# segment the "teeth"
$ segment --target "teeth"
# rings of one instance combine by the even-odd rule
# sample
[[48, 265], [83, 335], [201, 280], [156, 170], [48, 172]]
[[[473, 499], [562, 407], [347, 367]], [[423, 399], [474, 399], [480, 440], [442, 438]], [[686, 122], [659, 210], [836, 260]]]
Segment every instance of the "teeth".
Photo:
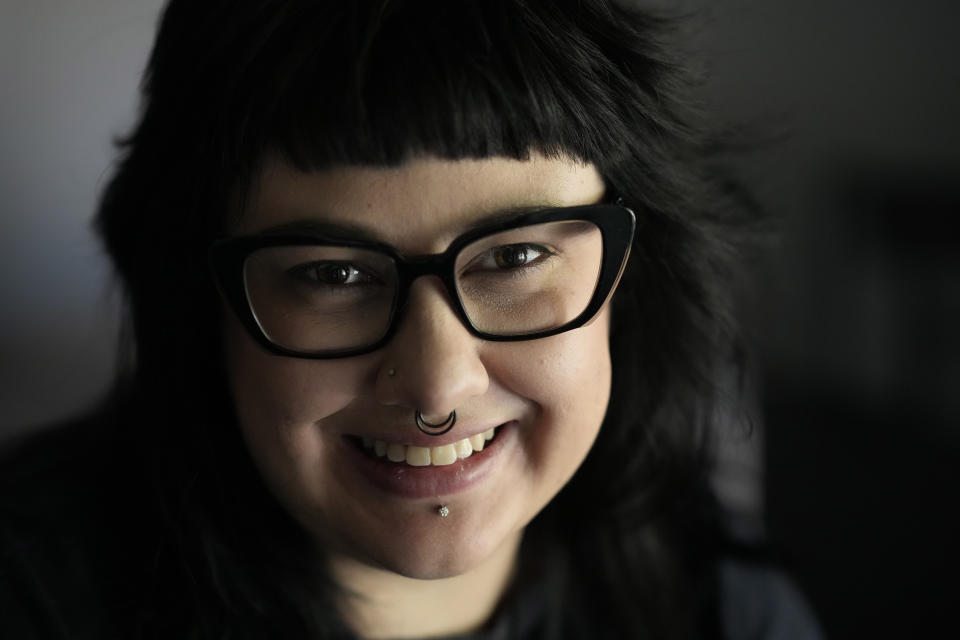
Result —
[[412, 466], [443, 466], [452, 464], [458, 460], [467, 458], [474, 452], [482, 451], [487, 441], [493, 439], [495, 432], [495, 427], [485, 432], [461, 440], [454, 443], [430, 448], [396, 443], [388, 443], [384, 441], [362, 437], [363, 448], [370, 450], [378, 457], [384, 457], [393, 462], [403, 462]]
[[433, 465], [442, 466], [451, 464], [457, 460], [457, 453], [453, 444], [443, 445], [444, 446], [433, 447], [430, 451], [430, 459]]
[[473, 450], [472, 446], [469, 439], [464, 439], [457, 442], [453, 445], [455, 448], [457, 457], [461, 459], [468, 457], [472, 454]]
[[386, 456], [389, 460], [395, 462], [403, 462], [406, 458], [406, 448], [404, 445], [396, 443], [392, 443], [387, 446]]
[[470, 437], [469, 441], [472, 447], [473, 451], [482, 451], [485, 445], [486, 440], [482, 434], [477, 434]]
[[[410, 445], [406, 447], [406, 464], [413, 466], [427, 466], [431, 464], [431, 453], [429, 448]], [[396, 445], [400, 447], [404, 445]]]

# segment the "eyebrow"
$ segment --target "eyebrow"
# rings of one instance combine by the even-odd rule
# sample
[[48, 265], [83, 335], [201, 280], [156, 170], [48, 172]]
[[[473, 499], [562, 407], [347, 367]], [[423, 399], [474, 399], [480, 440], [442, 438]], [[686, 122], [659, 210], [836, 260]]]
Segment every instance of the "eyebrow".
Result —
[[[386, 239], [375, 230], [346, 221], [332, 221], [321, 218], [306, 218], [291, 221], [259, 230], [254, 235], [261, 235], [283, 233], [314, 233], [338, 239], [360, 241], [374, 243], [389, 244]], [[559, 208], [565, 205], [544, 202], [544, 203], [497, 209], [474, 219], [460, 231], [459, 235], [484, 227], [507, 223], [524, 215], [553, 208]]]

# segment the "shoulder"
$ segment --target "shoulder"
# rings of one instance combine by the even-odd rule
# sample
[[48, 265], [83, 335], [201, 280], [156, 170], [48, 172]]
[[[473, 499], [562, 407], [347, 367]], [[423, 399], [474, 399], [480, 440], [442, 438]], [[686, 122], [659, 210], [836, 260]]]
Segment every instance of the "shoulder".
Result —
[[95, 442], [99, 434], [98, 425], [87, 421], [53, 429], [6, 445], [0, 451], [0, 611], [0, 637], [49, 638], [107, 637], [100, 616], [105, 589], [115, 580], [118, 554], [114, 554], [117, 527], [111, 525], [112, 506], [116, 502], [108, 493], [105, 478], [110, 475], [109, 455]]
[[725, 637], [731, 640], [818, 640], [824, 637], [815, 615], [803, 596], [786, 574], [772, 566], [730, 559], [719, 562], [718, 571], [720, 618]]

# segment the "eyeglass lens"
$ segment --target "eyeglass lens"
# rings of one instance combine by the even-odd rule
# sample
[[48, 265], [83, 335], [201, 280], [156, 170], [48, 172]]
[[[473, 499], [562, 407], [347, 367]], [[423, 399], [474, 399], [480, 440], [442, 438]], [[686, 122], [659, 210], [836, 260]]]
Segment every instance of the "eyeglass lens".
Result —
[[[307, 352], [333, 351], [358, 348], [378, 342], [388, 330], [393, 317], [399, 293], [398, 266], [390, 255], [373, 250], [352, 247], [323, 245], [319, 246], [270, 246], [253, 251], [244, 262], [244, 282], [249, 303], [258, 324], [271, 342], [288, 349]], [[572, 321], [586, 309], [595, 292], [603, 258], [602, 234], [594, 223], [580, 220], [564, 220], [513, 228], [480, 238], [460, 249], [453, 266], [456, 292], [471, 323], [482, 333], [503, 336], [517, 336], [550, 330]]]

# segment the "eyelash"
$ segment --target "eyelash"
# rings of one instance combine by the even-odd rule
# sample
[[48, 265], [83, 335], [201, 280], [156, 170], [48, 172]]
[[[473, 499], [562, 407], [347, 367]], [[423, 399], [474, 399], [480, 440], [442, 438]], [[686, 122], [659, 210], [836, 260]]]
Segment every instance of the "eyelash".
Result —
[[[361, 269], [350, 263], [344, 262], [313, 262], [291, 268], [287, 271], [293, 277], [314, 287], [321, 287], [331, 290], [349, 288], [379, 283], [378, 279]], [[328, 282], [319, 277], [320, 269], [334, 269], [339, 267], [349, 271], [348, 280], [358, 275], [364, 279], [359, 282]]]
[[[495, 246], [485, 251], [470, 262], [463, 273], [470, 273], [476, 271], [486, 274], [515, 276], [520, 277], [535, 269], [542, 267], [544, 262], [559, 254], [543, 245], [532, 243], [518, 243], [512, 244]], [[474, 269], [476, 264], [489, 255], [496, 261], [495, 252], [512, 248], [519, 248], [536, 251], [539, 255], [531, 261], [521, 265], [513, 266], [499, 267], [492, 269], [486, 268], [482, 269], [478, 268]]]
[[[555, 251], [538, 243], [517, 243], [491, 247], [474, 258], [460, 274], [465, 275], [475, 275], [479, 277], [525, 278], [544, 266], [549, 259], [559, 254]], [[318, 261], [295, 266], [286, 271], [294, 280], [314, 289], [332, 293], [341, 294], [363, 287], [380, 285], [383, 281], [366, 270], [350, 262]], [[510, 249], [537, 252], [537, 256], [524, 264], [513, 266], [501, 266], [496, 263], [496, 254]], [[322, 272], [335, 270], [339, 268], [348, 270], [347, 282], [326, 282], [321, 276]], [[478, 264], [492, 259], [495, 263], [494, 268], [484, 267]], [[351, 283], [350, 279], [360, 279]]]

